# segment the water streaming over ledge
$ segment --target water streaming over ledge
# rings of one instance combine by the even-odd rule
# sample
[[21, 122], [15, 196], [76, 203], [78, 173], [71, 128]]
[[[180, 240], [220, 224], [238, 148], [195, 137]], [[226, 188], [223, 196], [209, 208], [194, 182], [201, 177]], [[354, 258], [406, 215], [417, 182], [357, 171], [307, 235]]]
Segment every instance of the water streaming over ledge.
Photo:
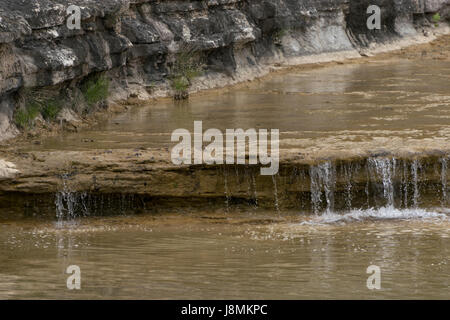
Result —
[[448, 186], [447, 185], [447, 181], [448, 161], [449, 157], [443, 157], [441, 160], [441, 172], [442, 192], [442, 206], [443, 206], [447, 205], [448, 201], [447, 196], [448, 191], [447, 190]]
[[[448, 208], [448, 155], [436, 159], [424, 158], [401, 159], [388, 156], [380, 156], [348, 161], [338, 161], [326, 160], [317, 164], [282, 167], [278, 175], [267, 178], [258, 175], [258, 168], [249, 166], [223, 166], [213, 170], [217, 180], [216, 185], [211, 185], [211, 195], [217, 190], [217, 197], [196, 199], [205, 206], [222, 207], [226, 213], [238, 206], [238, 210], [245, 211], [259, 207], [272, 209], [278, 213], [285, 209], [296, 210], [303, 214], [312, 213], [319, 216], [359, 212], [366, 209], [368, 216], [373, 216], [372, 210], [382, 208], [394, 211], [401, 209], [415, 210], [439, 207], [443, 209]], [[56, 215], [58, 219], [68, 219], [81, 216], [87, 216], [133, 213], [137, 210], [146, 210], [159, 203], [161, 199], [155, 198], [148, 202], [148, 196], [130, 193], [114, 194], [97, 194], [89, 192], [70, 192], [70, 174], [61, 176], [61, 191], [57, 193], [55, 199]], [[190, 198], [181, 199], [181, 207], [189, 205]], [[380, 216], [386, 215], [380, 212]], [[173, 198], [174, 203], [178, 200]]]
[[336, 170], [334, 164], [328, 161], [321, 164], [315, 166], [311, 166], [309, 171], [310, 175], [311, 193], [311, 201], [314, 213], [318, 213], [325, 197], [326, 211], [328, 214], [334, 210], [334, 195], [336, 180]]
[[[419, 159], [398, 159], [391, 157], [378, 157], [368, 158], [364, 166], [359, 163], [350, 163], [342, 165], [339, 179], [343, 180], [341, 188], [344, 187], [344, 192], [340, 192], [348, 211], [356, 209], [388, 208], [418, 209], [421, 204], [421, 192], [440, 200], [434, 202], [435, 206], [438, 201], [442, 208], [448, 207], [447, 195], [448, 191], [447, 181], [448, 171], [447, 163], [448, 157], [444, 156], [435, 164], [424, 163]], [[336, 181], [336, 164], [330, 160], [310, 168], [311, 201], [313, 213], [333, 214], [335, 205]], [[364, 172], [366, 176], [364, 195], [360, 192], [359, 197], [366, 197], [366, 201], [359, 201], [362, 205], [358, 207], [351, 206], [356, 197], [358, 181], [352, 181], [359, 176], [364, 178]], [[441, 181], [435, 182], [431, 181], [433, 175], [439, 177]]]

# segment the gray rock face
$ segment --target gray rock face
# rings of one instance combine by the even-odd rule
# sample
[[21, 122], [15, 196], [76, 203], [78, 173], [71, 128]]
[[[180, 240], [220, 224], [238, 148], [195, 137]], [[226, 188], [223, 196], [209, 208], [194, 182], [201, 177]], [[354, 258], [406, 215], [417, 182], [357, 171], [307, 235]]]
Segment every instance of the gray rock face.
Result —
[[[157, 82], [164, 82], [174, 55], [187, 44], [194, 49], [194, 53], [202, 59], [210, 72], [231, 76], [242, 68], [257, 68], [261, 61], [282, 55], [290, 57], [349, 50], [375, 42], [380, 42], [403, 36], [402, 31], [414, 32], [413, 24], [415, 15], [446, 10], [450, 7], [450, 0], [245, 0], [70, 0], [1, 0], [0, 5], [0, 98], [2, 102], [0, 112], [0, 140], [6, 136], [3, 130], [11, 126], [7, 123], [11, 117], [19, 89], [26, 87], [45, 87], [74, 85], [90, 74], [107, 71], [114, 80], [114, 86], [127, 89], [131, 85], [145, 87]], [[367, 6], [377, 3], [382, 9], [382, 30], [367, 30]], [[71, 4], [81, 7], [82, 21], [80, 30], [69, 30], [66, 23], [69, 16], [67, 9]]]
[[432, 13], [437, 12], [447, 6], [450, 6], [450, 1], [446, 0], [421, 0], [423, 1], [416, 0], [422, 4], [423, 3], [422, 7], [424, 8], [425, 13]]

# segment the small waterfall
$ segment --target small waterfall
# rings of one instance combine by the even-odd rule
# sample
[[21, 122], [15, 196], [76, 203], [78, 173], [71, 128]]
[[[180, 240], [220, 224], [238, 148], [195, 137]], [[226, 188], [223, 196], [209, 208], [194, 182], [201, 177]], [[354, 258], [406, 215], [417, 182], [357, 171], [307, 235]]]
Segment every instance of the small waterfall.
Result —
[[442, 192], [442, 196], [441, 203], [444, 208], [447, 204], [447, 176], [448, 162], [448, 158], [444, 157], [440, 159], [441, 165], [441, 178]]
[[[278, 213], [285, 208], [295, 208], [305, 211], [312, 211], [317, 215], [321, 213], [349, 212], [356, 209], [361, 210], [380, 208], [414, 209], [439, 206], [446, 207], [449, 201], [448, 176], [448, 168], [449, 156], [425, 157], [418, 155], [410, 159], [399, 159], [382, 155], [365, 159], [359, 158], [333, 161], [329, 160], [309, 166], [304, 164], [286, 166], [275, 176], [259, 178], [257, 167], [217, 166], [216, 171], [220, 202], [219, 206], [223, 209], [224, 204], [227, 213], [235, 206], [240, 208], [244, 203], [255, 208], [274, 208]], [[73, 178], [69, 173], [61, 176], [61, 190], [55, 196], [56, 215], [58, 219], [70, 219], [78, 216], [134, 213], [138, 210], [146, 210], [146, 202], [157, 203], [157, 198], [147, 197], [128, 193], [106, 194], [99, 192], [90, 192], [84, 193], [72, 191]]]
[[403, 204], [406, 209], [408, 206], [408, 186], [409, 182], [408, 165], [406, 161], [404, 159], [402, 162], [403, 171], [402, 169], [401, 186], [402, 186], [401, 191], [403, 194]]
[[258, 198], [257, 194], [256, 179], [254, 174], [251, 170], [251, 177], [253, 189], [253, 195], [255, 206], [256, 207], [258, 207]]
[[55, 198], [56, 214], [57, 219], [60, 220], [66, 218], [70, 219], [75, 218], [80, 210], [84, 215], [88, 215], [88, 211], [86, 203], [87, 193], [75, 193], [70, 191], [66, 182], [70, 179], [68, 173], [61, 176], [63, 184], [63, 189], [57, 193]]
[[277, 212], [278, 213], [280, 213], [279, 204], [278, 195], [278, 191], [276, 177], [275, 175], [272, 175], [272, 179], [274, 187], [274, 205]]
[[366, 170], [366, 182], [364, 190], [366, 197], [366, 206], [369, 207], [370, 207], [370, 193], [369, 189], [370, 185], [370, 177], [369, 172], [370, 171]]
[[[360, 166], [358, 164], [354, 164], [350, 163], [351, 164], [345, 164], [342, 166], [342, 170], [341, 174], [345, 180], [345, 202], [347, 209], [351, 209], [352, 207], [353, 193], [353, 185], [355, 173], [356, 173], [360, 170]], [[366, 185], [365, 191], [368, 198], [368, 185]]]
[[226, 166], [223, 167], [224, 181], [224, 189], [225, 199], [226, 209], [227, 213], [229, 211], [230, 203], [230, 197], [228, 187], [228, 172]]
[[420, 194], [419, 191], [418, 183], [419, 177], [419, 170], [421, 167], [419, 161], [416, 159], [412, 162], [411, 167], [411, 172], [413, 180], [413, 186], [414, 190], [413, 197], [413, 205], [416, 209], [418, 207]]
[[326, 212], [328, 213], [333, 211], [334, 207], [334, 193], [336, 180], [335, 177], [335, 167], [330, 160], [326, 162], [315, 166], [310, 166], [310, 182], [311, 198], [313, 210], [316, 214], [321, 210], [323, 199], [323, 195], [325, 196], [326, 206]]
[[396, 171], [396, 159], [394, 158], [391, 159], [387, 158], [369, 158], [368, 161], [369, 170], [375, 171], [376, 175], [382, 179], [383, 191], [384, 199], [385, 197], [387, 207], [394, 207], [394, 186], [393, 179], [395, 175]]

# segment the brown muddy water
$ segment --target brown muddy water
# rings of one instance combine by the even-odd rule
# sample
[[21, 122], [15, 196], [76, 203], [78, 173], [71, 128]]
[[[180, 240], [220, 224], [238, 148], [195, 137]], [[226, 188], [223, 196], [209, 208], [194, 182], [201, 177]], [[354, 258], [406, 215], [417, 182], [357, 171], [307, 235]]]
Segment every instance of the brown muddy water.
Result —
[[[393, 179], [397, 162], [393, 159], [371, 159], [372, 169], [383, 180], [375, 186], [384, 202], [376, 208], [354, 206], [367, 201], [355, 199], [349, 208], [335, 213], [329, 203], [333, 200], [327, 163], [310, 169], [311, 181], [311, 202], [322, 209], [278, 211], [256, 210], [251, 206], [238, 210], [221, 210], [204, 208], [191, 212], [160, 210], [156, 213], [142, 212], [137, 216], [128, 212], [118, 216], [57, 218], [57, 209], [54, 220], [31, 218], [2, 220], [0, 224], [0, 298], [44, 298], [83, 299], [87, 298], [182, 299], [336, 299], [450, 299], [450, 212], [448, 204], [448, 157], [450, 130], [450, 63], [443, 61], [411, 61], [395, 60], [329, 67], [276, 76], [217, 94], [199, 95], [182, 104], [165, 101], [134, 109], [91, 130], [47, 139], [40, 146], [26, 146], [36, 150], [82, 150], [151, 147], [170, 147], [170, 133], [177, 128], [192, 129], [194, 120], [203, 120], [204, 128], [280, 128], [281, 148], [298, 148], [325, 154], [332, 150], [351, 150], [356, 148], [417, 150], [426, 145], [443, 151], [441, 162], [436, 162], [436, 179], [428, 188], [427, 197], [435, 197], [430, 206], [420, 207], [420, 187], [428, 183], [416, 178], [424, 165], [411, 159], [406, 180], [396, 186]], [[66, 268], [75, 264], [81, 268], [81, 290], [68, 290]], [[381, 289], [368, 290], [366, 269], [373, 264], [380, 268]], [[72, 205], [70, 193], [65, 192], [55, 198]], [[399, 209], [398, 202], [407, 204]]]
[[[366, 218], [359, 220], [328, 220], [321, 217], [301, 218], [291, 216], [273, 220], [273, 213], [259, 214], [257, 218], [245, 214], [222, 216], [197, 214], [193, 216], [86, 218], [82, 220], [62, 223], [37, 223], [33, 221], [12, 222], [0, 225], [0, 298], [101, 299], [295, 299], [399, 299], [449, 299], [449, 286], [450, 222], [445, 216], [420, 212], [424, 217], [414, 218], [414, 212], [396, 212], [401, 219]], [[66, 281], [69, 276], [65, 271], [72, 264], [81, 268], [81, 290], [67, 290]], [[366, 283], [369, 276], [366, 271], [370, 265], [378, 265], [381, 271], [381, 290], [369, 290]]]

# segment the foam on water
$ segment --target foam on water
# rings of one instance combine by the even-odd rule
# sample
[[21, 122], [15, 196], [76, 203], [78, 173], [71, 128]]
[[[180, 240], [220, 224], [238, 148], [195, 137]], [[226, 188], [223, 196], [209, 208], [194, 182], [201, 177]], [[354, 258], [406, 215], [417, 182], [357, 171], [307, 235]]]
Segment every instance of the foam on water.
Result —
[[346, 213], [341, 214], [337, 213], [328, 213], [321, 216], [314, 217], [311, 222], [314, 223], [330, 223], [347, 222], [371, 220], [401, 220], [424, 219], [448, 219], [448, 215], [445, 213], [441, 213], [433, 211], [416, 208], [406, 209], [399, 209], [392, 207], [382, 207], [376, 209], [372, 208], [368, 209], [360, 209], [352, 210]]

